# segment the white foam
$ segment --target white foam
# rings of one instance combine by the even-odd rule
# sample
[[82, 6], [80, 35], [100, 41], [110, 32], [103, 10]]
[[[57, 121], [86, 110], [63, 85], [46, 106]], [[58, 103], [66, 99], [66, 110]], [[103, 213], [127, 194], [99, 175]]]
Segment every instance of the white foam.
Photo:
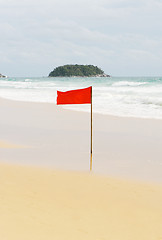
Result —
[[147, 82], [134, 82], [124, 81], [121, 81], [117, 82], [111, 85], [114, 86], [139, 86], [147, 84]]
[[[6, 98], [14, 100], [22, 101], [41, 102], [45, 102], [56, 103], [56, 94], [57, 90], [64, 91], [81, 88], [87, 87], [91, 85], [93, 86], [93, 112], [118, 116], [129, 116], [147, 118], [158, 118], [162, 119], [162, 81], [159, 80], [154, 83], [154, 82], [147, 81], [142, 79], [137, 81], [137, 79], [129, 81], [118, 79], [113, 80], [113, 79], [108, 80], [100, 79], [86, 79], [87, 81], [84, 79], [76, 80], [68, 78], [67, 81], [59, 79], [51, 79], [47, 78], [35, 79], [30, 79], [27, 78], [23, 79], [16, 79], [12, 80], [8, 79], [0, 81], [0, 96]], [[65, 106], [65, 108], [82, 111], [90, 111], [89, 105], [72, 105], [68, 106]]]

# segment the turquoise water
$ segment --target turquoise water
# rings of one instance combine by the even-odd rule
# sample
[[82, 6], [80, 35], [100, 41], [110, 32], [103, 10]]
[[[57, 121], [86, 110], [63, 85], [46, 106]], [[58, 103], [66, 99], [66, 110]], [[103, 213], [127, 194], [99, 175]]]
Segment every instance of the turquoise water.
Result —
[[[74, 77], [72, 78], [12, 78], [0, 79], [0, 97], [15, 100], [22, 101], [41, 102], [45, 102], [56, 103], [56, 96], [57, 90], [64, 91], [92, 86], [93, 86], [93, 112], [112, 115], [117, 116], [138, 117], [145, 118], [151, 118], [162, 119], [162, 77], [121, 77], [99, 78], [84, 78]], [[90, 105], [71, 105], [66, 107], [62, 106], [58, 106], [79, 111], [90, 111]]]

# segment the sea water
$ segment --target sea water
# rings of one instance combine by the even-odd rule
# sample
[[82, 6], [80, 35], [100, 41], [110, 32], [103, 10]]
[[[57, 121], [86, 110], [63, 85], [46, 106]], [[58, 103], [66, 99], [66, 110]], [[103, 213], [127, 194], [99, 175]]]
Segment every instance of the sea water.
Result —
[[[0, 79], [0, 97], [1, 97], [13, 100], [36, 102], [46, 102], [56, 104], [56, 100], [57, 90], [62, 91], [85, 88], [86, 87], [93, 86], [93, 112], [117, 116], [132, 117], [149, 118], [162, 119], [162, 77], [95, 77], [89, 77], [83, 78], [79, 77], [49, 78], [44, 77], [40, 78], [6, 78]], [[90, 104], [84, 105], [75, 105], [57, 106], [60, 107], [71, 109], [78, 111], [90, 111]]]

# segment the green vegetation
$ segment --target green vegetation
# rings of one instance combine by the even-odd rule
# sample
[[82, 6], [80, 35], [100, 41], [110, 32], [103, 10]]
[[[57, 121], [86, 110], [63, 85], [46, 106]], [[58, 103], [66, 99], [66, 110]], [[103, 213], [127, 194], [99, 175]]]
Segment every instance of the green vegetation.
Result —
[[71, 76], [87, 77], [94, 76], [105, 77], [110, 76], [105, 74], [104, 73], [101, 69], [96, 66], [90, 65], [79, 65], [75, 64], [77, 65], [68, 65], [60, 66], [54, 69], [49, 75], [49, 77], [73, 77]]

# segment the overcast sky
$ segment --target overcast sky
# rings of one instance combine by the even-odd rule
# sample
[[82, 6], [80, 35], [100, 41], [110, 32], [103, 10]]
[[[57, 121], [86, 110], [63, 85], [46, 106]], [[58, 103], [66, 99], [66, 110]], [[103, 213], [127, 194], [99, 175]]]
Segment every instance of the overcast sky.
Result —
[[96, 65], [112, 76], [162, 76], [162, 0], [0, 0], [0, 73], [10, 76], [46, 76], [56, 67], [60, 65], [71, 64], [91, 64]]

